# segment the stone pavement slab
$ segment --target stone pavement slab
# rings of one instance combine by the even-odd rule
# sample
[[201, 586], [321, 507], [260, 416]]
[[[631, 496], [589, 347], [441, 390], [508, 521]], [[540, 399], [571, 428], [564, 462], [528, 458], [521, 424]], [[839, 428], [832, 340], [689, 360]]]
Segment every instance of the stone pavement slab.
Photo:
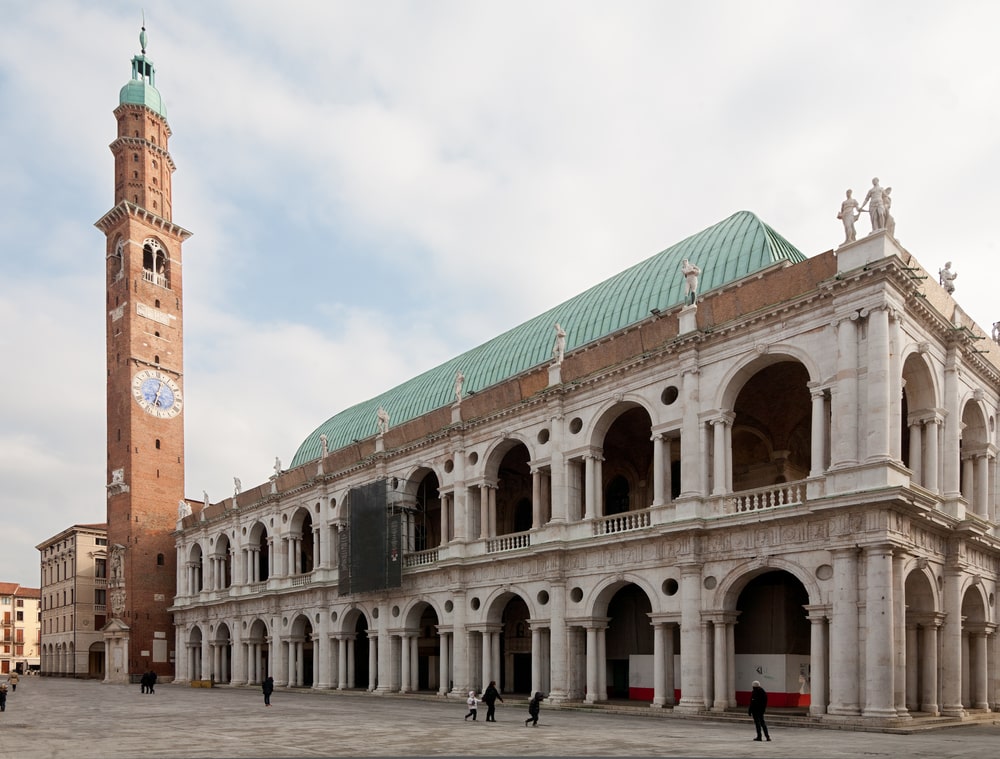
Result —
[[905, 756], [909, 759], [996, 756], [1000, 740], [1000, 725], [990, 722], [909, 735], [776, 726], [770, 742], [754, 743], [752, 722], [721, 723], [675, 718], [663, 710], [650, 710], [654, 716], [606, 713], [543, 706], [538, 728], [525, 728], [525, 703], [499, 703], [496, 724], [484, 722], [484, 707], [477, 722], [464, 721], [465, 701], [399, 695], [379, 696], [361, 692], [277, 690], [268, 709], [257, 688], [196, 688], [170, 684], [157, 686], [155, 695], [140, 695], [139, 686], [107, 685], [100, 682], [24, 677], [0, 718], [0, 757], [15, 759], [54, 759], [86, 757], [212, 758], [317, 757], [527, 756], [800, 757], [814, 759]]

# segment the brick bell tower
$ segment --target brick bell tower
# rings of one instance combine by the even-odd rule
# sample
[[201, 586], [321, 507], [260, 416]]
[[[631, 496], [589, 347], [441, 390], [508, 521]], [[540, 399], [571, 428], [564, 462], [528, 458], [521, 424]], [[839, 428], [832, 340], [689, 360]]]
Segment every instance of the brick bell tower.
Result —
[[141, 53], [132, 58], [132, 77], [120, 91], [120, 104], [114, 112], [118, 134], [110, 146], [114, 159], [114, 207], [95, 224], [106, 236], [107, 497], [108, 551], [107, 622], [105, 626], [105, 681], [123, 683], [150, 669], [166, 680], [174, 676], [174, 633], [170, 608], [176, 589], [176, 555], [173, 537], [180, 503], [184, 498], [184, 468], [182, 244], [191, 234], [172, 222], [171, 179], [175, 166], [167, 147], [171, 133], [162, 99], [155, 85], [155, 68], [146, 55], [145, 26], [140, 34]]

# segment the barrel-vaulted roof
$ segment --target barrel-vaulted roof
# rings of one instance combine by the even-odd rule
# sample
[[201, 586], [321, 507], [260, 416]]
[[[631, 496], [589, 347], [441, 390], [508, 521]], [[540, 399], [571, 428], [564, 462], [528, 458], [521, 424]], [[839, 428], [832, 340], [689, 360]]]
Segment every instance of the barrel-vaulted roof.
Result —
[[667, 310], [684, 302], [686, 282], [680, 268], [684, 259], [700, 267], [699, 294], [715, 289], [784, 260], [793, 263], [805, 260], [805, 256], [753, 213], [741, 211], [492, 339], [377, 396], [337, 413], [314, 430], [301, 444], [292, 461], [293, 468], [322, 456], [321, 435], [326, 435], [331, 452], [377, 432], [376, 415], [380, 406], [386, 410], [394, 426], [454, 402], [455, 374], [460, 370], [465, 375], [464, 390], [477, 392], [551, 360], [555, 322], [565, 328], [567, 353], [647, 318], [652, 309]]

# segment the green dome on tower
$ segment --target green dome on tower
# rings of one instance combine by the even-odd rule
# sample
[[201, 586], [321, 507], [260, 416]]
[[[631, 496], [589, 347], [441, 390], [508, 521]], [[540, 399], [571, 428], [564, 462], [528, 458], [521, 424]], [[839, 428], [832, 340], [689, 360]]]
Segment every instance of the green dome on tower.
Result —
[[124, 85], [120, 92], [120, 105], [137, 105], [146, 106], [162, 117], [166, 119], [166, 108], [161, 96], [155, 85], [155, 67], [152, 61], [146, 57], [146, 31], [144, 25], [140, 34], [141, 53], [132, 58], [132, 79]]

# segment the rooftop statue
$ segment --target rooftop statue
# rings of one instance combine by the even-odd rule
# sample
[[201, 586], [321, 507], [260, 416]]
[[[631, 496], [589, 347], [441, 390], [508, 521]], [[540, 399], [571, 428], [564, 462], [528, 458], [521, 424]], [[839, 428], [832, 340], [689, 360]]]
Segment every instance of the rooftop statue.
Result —
[[865, 211], [867, 206], [867, 211], [870, 216], [872, 228], [872, 233], [885, 229], [886, 218], [885, 213], [884, 196], [884, 192], [879, 183], [879, 179], [876, 177], [872, 179], [872, 186], [867, 193], [860, 209], [861, 213]]
[[465, 377], [461, 370], [457, 370], [455, 377], [454, 386], [454, 391], [456, 402], [461, 403], [462, 399], [462, 390]]
[[837, 215], [838, 219], [842, 220], [844, 226], [845, 236], [844, 244], [856, 241], [856, 232], [855, 223], [860, 215], [858, 201], [852, 197], [852, 189], [846, 190], [846, 199], [842, 202], [840, 211]]
[[683, 259], [681, 266], [681, 271], [685, 278], [685, 299], [687, 303], [694, 304], [696, 299], [698, 286], [698, 281], [701, 270], [697, 265], [690, 263], [688, 259]]
[[561, 327], [559, 323], [555, 323], [554, 327], [556, 335], [555, 341], [552, 352], [553, 354], [555, 364], [561, 365], [565, 354], [566, 338], [566, 331]]
[[384, 435], [389, 430], [390, 418], [388, 413], [381, 405], [377, 412], [377, 427], [379, 435]]
[[953, 294], [955, 290], [954, 280], [957, 278], [957, 273], [951, 269], [952, 264], [950, 261], [945, 264], [944, 268], [939, 270], [939, 282], [949, 294]]

